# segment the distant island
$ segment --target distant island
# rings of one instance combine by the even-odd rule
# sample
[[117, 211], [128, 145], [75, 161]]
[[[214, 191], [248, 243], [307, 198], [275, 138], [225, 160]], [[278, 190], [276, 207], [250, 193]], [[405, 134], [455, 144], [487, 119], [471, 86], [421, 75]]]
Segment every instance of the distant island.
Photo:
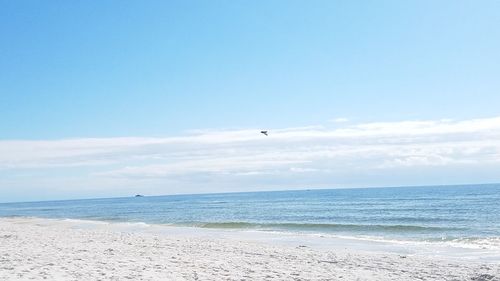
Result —
[[144, 197], [144, 195], [138, 194], [137, 194], [133, 197]]

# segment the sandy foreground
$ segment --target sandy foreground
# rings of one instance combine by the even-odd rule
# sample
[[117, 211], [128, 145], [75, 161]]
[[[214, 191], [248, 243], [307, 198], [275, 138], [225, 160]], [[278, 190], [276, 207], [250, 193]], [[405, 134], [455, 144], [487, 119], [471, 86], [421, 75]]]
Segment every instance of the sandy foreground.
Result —
[[138, 232], [125, 231], [110, 227], [88, 228], [76, 227], [75, 223], [29, 218], [0, 218], [0, 280], [203, 280], [472, 280], [479, 281], [500, 280], [500, 264], [462, 261], [399, 255], [394, 253], [370, 253], [347, 249], [340, 251], [315, 249], [301, 245], [285, 245], [213, 236], [209, 237], [174, 234]]

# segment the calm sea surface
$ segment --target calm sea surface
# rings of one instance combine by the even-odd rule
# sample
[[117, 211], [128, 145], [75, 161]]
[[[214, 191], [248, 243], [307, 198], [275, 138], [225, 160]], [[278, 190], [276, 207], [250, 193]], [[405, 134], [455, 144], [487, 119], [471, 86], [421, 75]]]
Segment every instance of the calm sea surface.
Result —
[[0, 204], [0, 217], [20, 216], [50, 218], [60, 218], [124, 222], [141, 222], [149, 224], [163, 224], [210, 228], [325, 234], [426, 241], [459, 241], [488, 240], [498, 244], [500, 240], [500, 185], [477, 185], [355, 189], [264, 192], [166, 196], [36, 202]]

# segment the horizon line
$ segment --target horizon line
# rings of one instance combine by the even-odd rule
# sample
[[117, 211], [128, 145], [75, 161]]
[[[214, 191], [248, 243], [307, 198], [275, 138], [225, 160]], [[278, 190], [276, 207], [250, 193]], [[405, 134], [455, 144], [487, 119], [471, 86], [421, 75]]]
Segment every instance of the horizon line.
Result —
[[348, 187], [330, 188], [319, 188], [289, 189], [267, 190], [241, 191], [217, 192], [195, 193], [180, 193], [157, 195], [148, 195], [138, 193], [125, 197], [126, 196], [107, 197], [85, 198], [58, 199], [52, 200], [26, 201], [20, 201], [0, 202], [0, 205], [7, 204], [39, 203], [48, 202], [80, 201], [93, 200], [122, 199], [133, 198], [137, 195], [143, 195], [140, 197], [158, 197], [181, 196], [191, 196], [232, 194], [255, 193], [287, 192], [293, 191], [300, 192], [326, 190], [340, 190], [363, 189], [374, 189], [397, 188], [414, 188], [437, 187], [452, 187], [475, 186], [483, 186], [500, 185], [500, 182], [491, 182], [489, 183], [471, 183], [449, 184], [438, 184], [416, 185], [405, 185], [383, 186]]

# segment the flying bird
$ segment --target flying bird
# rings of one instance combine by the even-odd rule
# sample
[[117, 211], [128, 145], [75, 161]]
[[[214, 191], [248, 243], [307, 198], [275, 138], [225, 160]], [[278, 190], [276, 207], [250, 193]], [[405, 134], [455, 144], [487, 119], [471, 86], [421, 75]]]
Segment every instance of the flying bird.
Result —
[[268, 131], [261, 131], [261, 133], [267, 136], [268, 136]]

